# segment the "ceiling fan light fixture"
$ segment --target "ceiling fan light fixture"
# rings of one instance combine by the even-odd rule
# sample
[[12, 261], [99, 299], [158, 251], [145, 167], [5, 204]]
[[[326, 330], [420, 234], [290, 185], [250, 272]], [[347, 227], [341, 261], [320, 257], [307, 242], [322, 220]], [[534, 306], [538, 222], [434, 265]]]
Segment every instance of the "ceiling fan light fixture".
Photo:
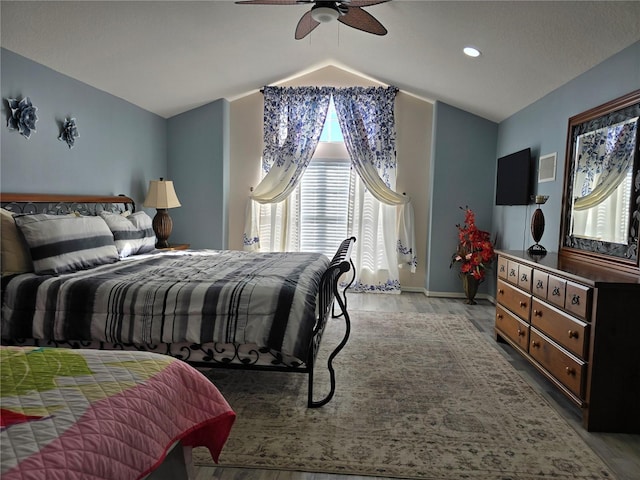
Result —
[[330, 22], [335, 20], [340, 16], [339, 11], [335, 8], [330, 7], [326, 6], [317, 6], [312, 9], [311, 13], [311, 17], [317, 22], [321, 23], [325, 23]]

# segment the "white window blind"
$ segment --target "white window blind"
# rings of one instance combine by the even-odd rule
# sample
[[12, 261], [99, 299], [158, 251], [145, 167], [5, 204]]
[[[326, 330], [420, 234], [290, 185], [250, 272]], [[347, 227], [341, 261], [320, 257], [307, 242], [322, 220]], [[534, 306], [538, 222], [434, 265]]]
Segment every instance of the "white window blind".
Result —
[[300, 250], [323, 253], [331, 258], [335, 252], [338, 245], [347, 235], [349, 193], [350, 177], [350, 159], [335, 159], [313, 158], [303, 176], [299, 188], [299, 234]]

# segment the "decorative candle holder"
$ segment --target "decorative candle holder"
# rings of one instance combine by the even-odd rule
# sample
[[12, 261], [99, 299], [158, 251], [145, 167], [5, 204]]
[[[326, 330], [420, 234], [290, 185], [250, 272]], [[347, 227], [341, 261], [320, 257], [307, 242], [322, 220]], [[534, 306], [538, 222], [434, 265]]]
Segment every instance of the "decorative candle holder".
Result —
[[532, 255], [546, 255], [547, 251], [539, 242], [542, 237], [544, 232], [545, 222], [544, 215], [539, 205], [545, 204], [549, 196], [545, 195], [537, 195], [532, 198], [538, 206], [532, 215], [531, 224], [531, 231], [535, 244], [529, 247], [528, 253]]

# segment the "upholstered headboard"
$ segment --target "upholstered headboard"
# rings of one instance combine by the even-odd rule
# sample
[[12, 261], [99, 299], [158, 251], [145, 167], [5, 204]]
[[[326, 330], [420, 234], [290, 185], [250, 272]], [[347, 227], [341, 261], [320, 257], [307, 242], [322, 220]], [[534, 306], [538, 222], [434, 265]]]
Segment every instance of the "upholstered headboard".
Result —
[[62, 214], [77, 212], [83, 215], [96, 215], [103, 211], [118, 213], [125, 211], [135, 212], [135, 202], [129, 197], [122, 195], [76, 195], [54, 194], [12, 193], [0, 193], [0, 205], [11, 212], [31, 214], [35, 213]]

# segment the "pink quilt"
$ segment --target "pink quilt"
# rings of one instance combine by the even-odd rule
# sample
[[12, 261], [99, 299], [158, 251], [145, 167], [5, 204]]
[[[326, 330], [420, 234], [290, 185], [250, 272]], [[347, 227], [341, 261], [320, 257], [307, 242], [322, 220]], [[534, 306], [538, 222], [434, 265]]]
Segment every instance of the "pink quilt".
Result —
[[1, 386], [0, 391], [0, 475], [3, 480], [20, 479], [135, 479], [144, 477], [162, 463], [169, 449], [179, 440], [186, 446], [207, 446], [216, 462], [226, 441], [236, 416], [215, 386], [199, 372], [181, 361], [162, 355], [146, 352], [79, 350], [30, 347], [0, 347]]

